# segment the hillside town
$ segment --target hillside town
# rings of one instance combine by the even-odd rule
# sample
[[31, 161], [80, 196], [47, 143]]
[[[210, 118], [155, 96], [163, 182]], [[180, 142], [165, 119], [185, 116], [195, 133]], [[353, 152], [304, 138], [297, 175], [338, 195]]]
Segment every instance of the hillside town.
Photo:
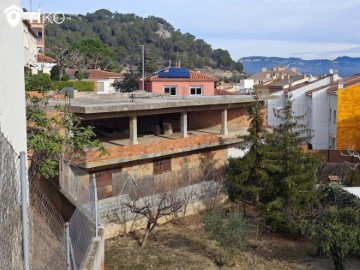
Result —
[[[302, 71], [303, 67], [278, 64], [249, 73], [243, 61], [234, 61], [227, 50], [213, 48], [204, 41], [174, 29], [164, 19], [123, 14], [104, 9], [84, 15], [48, 14], [27, 10], [19, 0], [2, 0], [0, 20], [0, 75], [0, 238], [0, 269], [53, 269], [82, 270], [121, 269], [329, 269], [341, 270], [360, 269], [360, 70], [347, 77], [329, 60], [328, 72], [320, 75]], [[125, 46], [125, 27], [139, 26], [133, 33], [133, 45]], [[114, 20], [112, 31], [99, 23]], [[150, 37], [144, 24], [155, 29]], [[104, 38], [110, 30], [113, 39]], [[166, 53], [159, 49], [171, 47]]]

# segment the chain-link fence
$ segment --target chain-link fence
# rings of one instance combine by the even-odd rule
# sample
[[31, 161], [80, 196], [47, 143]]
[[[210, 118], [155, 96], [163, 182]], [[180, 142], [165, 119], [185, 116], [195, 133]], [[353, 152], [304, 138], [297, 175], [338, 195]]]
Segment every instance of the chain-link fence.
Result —
[[0, 239], [1, 243], [0, 252], [0, 270], [25, 269], [37, 270], [46, 269], [56, 270], [71, 269], [81, 269], [86, 258], [93, 240], [97, 235], [99, 222], [97, 212], [96, 180], [88, 179], [87, 184], [82, 183], [80, 177], [76, 178], [79, 196], [75, 202], [76, 209], [68, 224], [64, 219], [40, 185], [38, 181], [47, 181], [43, 179], [36, 179], [35, 174], [31, 174], [28, 186], [26, 174], [26, 157], [23, 153], [19, 156], [0, 131]]
[[31, 182], [30, 189], [30, 208], [29, 206], [30, 213], [29, 217], [30, 231], [30, 243], [29, 247], [30, 255], [30, 261], [31, 269], [50, 269], [59, 270], [66, 269], [66, 261], [65, 256], [66, 252], [65, 245], [65, 228], [64, 226], [65, 222], [61, 215], [55, 208], [48, 197], [45, 195], [40, 186], [33, 182]]
[[84, 260], [87, 253], [92, 240], [97, 234], [98, 229], [97, 226], [99, 223], [97, 219], [96, 192], [96, 181], [89, 179], [87, 187], [78, 177], [77, 186], [78, 197], [77, 204], [77, 208], [71, 218], [69, 224], [69, 234], [68, 238], [70, 249], [70, 255], [73, 259], [73, 262], [78, 270]]
[[23, 269], [22, 244], [22, 221], [20, 197], [20, 161], [18, 156], [10, 144], [6, 139], [4, 135], [0, 131], [0, 239], [1, 243], [0, 254], [0, 269]]

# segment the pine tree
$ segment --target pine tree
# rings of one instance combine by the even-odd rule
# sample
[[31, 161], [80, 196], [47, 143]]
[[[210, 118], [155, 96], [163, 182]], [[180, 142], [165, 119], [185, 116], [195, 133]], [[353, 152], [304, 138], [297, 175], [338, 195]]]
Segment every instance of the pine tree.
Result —
[[303, 151], [302, 147], [311, 137], [311, 130], [302, 122], [305, 116], [294, 116], [292, 109], [292, 98], [290, 94], [286, 100], [284, 106], [280, 112], [275, 112], [275, 116], [281, 120], [281, 124], [273, 128], [273, 133], [267, 135], [266, 142], [268, 159], [278, 168], [268, 174], [269, 178], [266, 186], [261, 195], [262, 202], [266, 207], [268, 212], [267, 219], [268, 223], [277, 229], [286, 229], [286, 218], [281, 214], [284, 207], [290, 205], [296, 208], [306, 208], [314, 198], [314, 192], [316, 181], [316, 174], [319, 163], [318, 159], [313, 155]]
[[263, 124], [263, 113], [264, 107], [263, 103], [259, 101], [259, 97], [255, 95], [256, 102], [254, 106], [248, 108], [249, 119], [251, 119], [248, 131], [248, 135], [244, 136], [243, 137], [246, 142], [246, 146], [241, 148], [245, 151], [249, 150], [243, 158], [231, 158], [228, 163], [227, 170], [227, 175], [225, 183], [230, 198], [234, 201], [239, 200], [242, 204], [244, 213], [246, 216], [246, 206], [248, 201], [259, 202], [259, 195], [261, 190], [264, 186], [263, 183], [265, 183], [267, 178], [267, 164], [269, 164], [266, 160], [266, 146], [264, 142], [267, 132]]

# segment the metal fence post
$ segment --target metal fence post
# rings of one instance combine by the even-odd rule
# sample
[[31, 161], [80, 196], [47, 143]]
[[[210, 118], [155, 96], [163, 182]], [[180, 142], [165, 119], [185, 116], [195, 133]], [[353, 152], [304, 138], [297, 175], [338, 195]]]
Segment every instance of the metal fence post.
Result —
[[92, 176], [93, 187], [94, 193], [94, 199], [95, 217], [95, 236], [98, 237], [98, 228], [99, 224], [98, 207], [98, 201], [97, 192], [96, 177], [94, 173]]
[[69, 223], [65, 223], [65, 231], [66, 247], [66, 264], [67, 270], [71, 270], [71, 265], [70, 248], [70, 238]]
[[28, 188], [27, 175], [26, 156], [25, 152], [21, 152], [20, 155], [20, 170], [21, 192], [21, 198], [22, 218], [23, 240], [23, 254], [24, 266], [24, 270], [29, 270], [30, 268], [29, 251], [29, 227], [28, 204]]

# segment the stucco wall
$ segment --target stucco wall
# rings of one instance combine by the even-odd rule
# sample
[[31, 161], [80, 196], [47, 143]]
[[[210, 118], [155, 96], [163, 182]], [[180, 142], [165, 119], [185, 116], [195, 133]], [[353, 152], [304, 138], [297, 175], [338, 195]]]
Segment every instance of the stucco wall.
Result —
[[1, 95], [0, 102], [0, 127], [2, 131], [8, 138], [17, 152], [26, 151], [26, 127], [25, 104], [24, 75], [23, 67], [24, 63], [23, 27], [21, 22], [14, 28], [9, 25], [3, 10], [14, 4], [20, 6], [20, 0], [0, 0], [0, 48], [2, 48], [0, 55], [0, 74], [1, 78], [0, 85], [0, 91]]
[[356, 150], [360, 150], [360, 130], [359, 126], [360, 122], [360, 83], [337, 91], [338, 102], [337, 111], [337, 129], [336, 136], [337, 140], [336, 144], [336, 148], [340, 150], [348, 148], [354, 146]]
[[203, 94], [201, 95], [208, 96], [213, 96], [214, 94], [214, 82], [209, 82], [205, 81], [201, 82], [190, 82], [170, 81], [162, 81], [158, 82], [155, 82], [147, 83], [147, 90], [154, 93], [164, 93], [164, 86], [176, 86], [177, 88], [177, 96], [189, 96], [190, 94], [190, 86], [202, 86], [203, 90]]

